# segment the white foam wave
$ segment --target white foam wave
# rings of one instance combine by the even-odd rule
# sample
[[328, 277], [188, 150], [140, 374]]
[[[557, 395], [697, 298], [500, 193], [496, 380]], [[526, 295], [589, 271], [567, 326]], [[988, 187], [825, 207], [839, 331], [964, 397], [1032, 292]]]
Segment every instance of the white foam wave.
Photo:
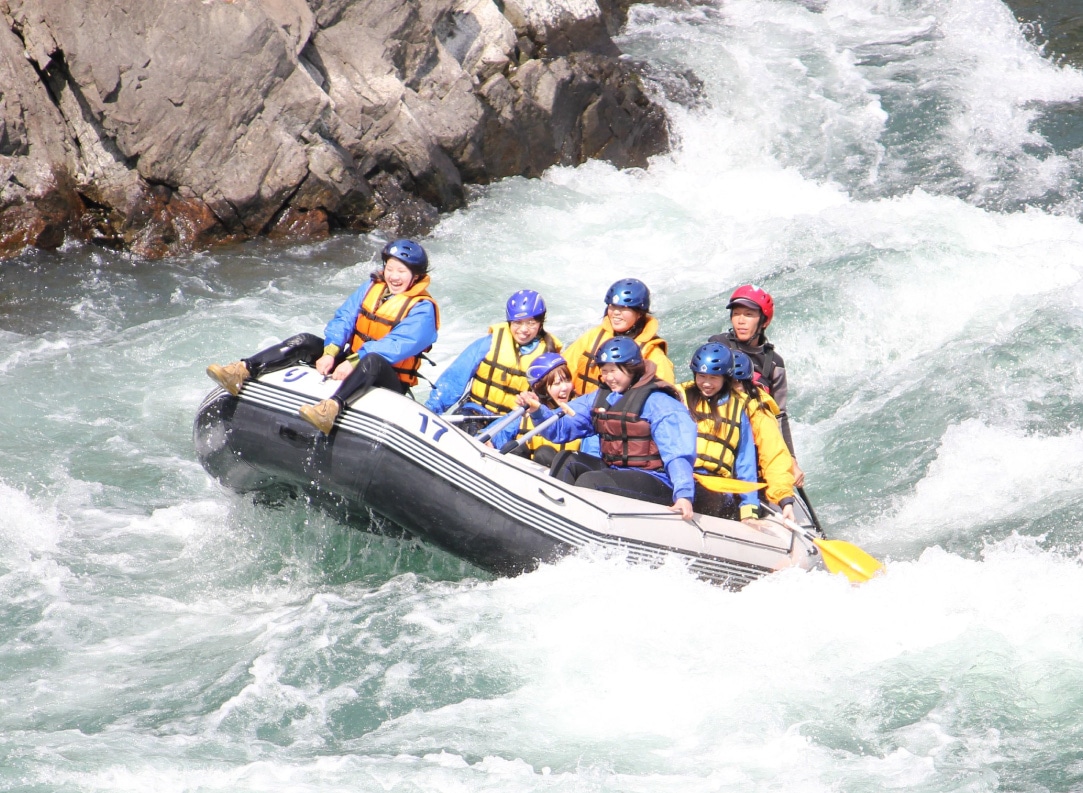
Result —
[[1083, 433], [1077, 431], [1055, 437], [1040, 436], [1005, 427], [991, 426], [980, 420], [970, 420], [948, 429], [926, 474], [900, 509], [873, 535], [882, 539], [893, 534], [906, 536], [910, 541], [934, 543], [961, 531], [980, 531], [983, 523], [1015, 519], [1021, 522], [1037, 513], [1049, 512], [1083, 495]]
[[55, 507], [45, 506], [37, 502], [24, 491], [0, 482], [0, 550], [5, 558], [25, 558], [25, 554], [53, 551], [64, 532], [60, 517]]
[[[681, 573], [628, 568], [620, 563], [572, 559], [530, 575], [417, 602], [414, 626], [449, 625], [473, 635], [474, 663], [515, 671], [506, 693], [483, 699], [475, 698], [398, 717], [355, 745], [358, 752], [445, 750], [458, 757], [497, 753], [563, 774], [599, 775], [610, 784], [651, 777], [663, 785], [687, 785], [690, 768], [731, 785], [767, 789], [785, 779], [890, 786], [923, 780], [936, 784], [952, 771], [954, 746], [982, 739], [982, 732], [955, 713], [955, 697], [982, 697], [980, 687], [968, 688], [973, 658], [987, 652], [988, 675], [1009, 680], [1053, 708], [1041, 677], [1081, 651], [1078, 630], [1048, 630], [1053, 622], [1083, 627], [1083, 613], [1074, 594], [1083, 588], [1083, 573], [1074, 562], [1040, 550], [1031, 543], [1006, 542], [989, 550], [984, 561], [970, 561], [933, 549], [916, 561], [890, 564], [887, 576], [857, 589], [827, 574], [786, 573], [762, 580], [738, 594], [712, 589]], [[886, 727], [875, 714], [911, 679], [926, 679], [935, 692], [925, 710], [896, 728]], [[859, 744], [896, 747], [884, 753], [830, 750], [831, 739], [818, 730], [847, 718]], [[418, 647], [447, 641], [444, 628], [415, 636]], [[1049, 597], [1059, 604], [1050, 614]]]

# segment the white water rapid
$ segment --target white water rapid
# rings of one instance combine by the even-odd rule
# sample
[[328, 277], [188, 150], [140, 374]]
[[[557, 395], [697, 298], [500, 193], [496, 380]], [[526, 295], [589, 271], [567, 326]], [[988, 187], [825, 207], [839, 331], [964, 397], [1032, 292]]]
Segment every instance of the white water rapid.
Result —
[[478, 189], [468, 209], [446, 217], [426, 243], [445, 323], [434, 355], [441, 367], [496, 319], [511, 291], [538, 288], [550, 304], [547, 326], [568, 342], [599, 318], [606, 286], [625, 275], [646, 280], [679, 370], [705, 336], [725, 329], [724, 297], [748, 280], [771, 290], [779, 307], [770, 336], [788, 363], [795, 442], [813, 500], [830, 533], [888, 560], [887, 576], [857, 588], [824, 573], [774, 575], [734, 594], [702, 583], [675, 566], [651, 571], [611, 558], [572, 558], [517, 578], [494, 579], [438, 550], [411, 541], [365, 534], [295, 500], [276, 504], [226, 491], [201, 470], [191, 446], [191, 417], [210, 384], [202, 370], [302, 330], [319, 332], [337, 305], [370, 271], [380, 240], [348, 237], [286, 249], [263, 244], [153, 264], [86, 248], [25, 256], [0, 268], [0, 760], [0, 790], [39, 791], [809, 791], [1075, 791], [1083, 787], [1083, 357], [1083, 151], [1069, 143], [1083, 93], [1083, 73], [1039, 52], [1000, 0], [730, 0], [715, 5], [634, 8], [622, 42], [682, 104], [671, 103], [675, 149], [638, 172], [596, 163]]

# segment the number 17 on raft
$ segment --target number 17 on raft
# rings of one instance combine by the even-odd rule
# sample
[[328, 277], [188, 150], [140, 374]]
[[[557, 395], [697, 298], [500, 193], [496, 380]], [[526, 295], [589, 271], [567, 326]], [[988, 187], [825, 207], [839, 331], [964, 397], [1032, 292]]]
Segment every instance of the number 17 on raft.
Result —
[[[433, 441], [438, 442], [443, 435], [448, 431], [448, 427], [434, 420], [430, 420], [428, 416], [423, 413], [418, 413], [421, 420], [419, 431], [422, 435], [431, 435]], [[430, 423], [432, 426], [430, 430]]]

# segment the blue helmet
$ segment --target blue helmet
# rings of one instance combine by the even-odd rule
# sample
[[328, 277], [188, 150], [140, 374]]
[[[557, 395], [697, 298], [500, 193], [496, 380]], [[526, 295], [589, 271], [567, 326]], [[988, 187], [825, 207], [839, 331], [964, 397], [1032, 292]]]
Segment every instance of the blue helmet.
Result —
[[727, 376], [733, 375], [734, 369], [734, 355], [729, 348], [719, 343], [710, 342], [701, 346], [693, 355], [690, 362], [690, 369], [693, 374], [701, 374]]
[[632, 366], [643, 364], [643, 358], [639, 346], [633, 339], [626, 337], [615, 337], [601, 344], [594, 357], [599, 366], [608, 363]]
[[561, 366], [566, 365], [565, 359], [558, 353], [549, 352], [540, 355], [532, 361], [528, 368], [527, 374], [531, 387], [545, 378], [548, 374]]
[[740, 351], [733, 351], [732, 355], [733, 359], [733, 377], [740, 381], [752, 380], [754, 369], [752, 362], [748, 355]]
[[420, 244], [408, 239], [398, 239], [386, 244], [382, 251], [382, 259], [385, 264], [389, 258], [395, 258], [407, 266], [415, 275], [420, 276], [426, 274], [428, 269], [428, 258], [424, 249]]
[[647, 286], [641, 281], [629, 278], [620, 280], [611, 285], [605, 296], [605, 301], [607, 306], [611, 305], [629, 307], [646, 313], [650, 312], [650, 292]]
[[506, 317], [508, 322], [540, 317], [545, 315], [547, 309], [544, 300], [538, 292], [531, 290], [520, 290], [513, 294], [506, 303]]

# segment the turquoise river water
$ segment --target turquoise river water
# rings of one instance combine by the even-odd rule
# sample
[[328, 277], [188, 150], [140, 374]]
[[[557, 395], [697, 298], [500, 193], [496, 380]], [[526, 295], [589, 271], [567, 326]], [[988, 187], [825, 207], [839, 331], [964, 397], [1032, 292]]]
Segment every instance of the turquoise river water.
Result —
[[211, 385], [202, 370], [300, 330], [316, 331], [371, 268], [381, 240], [340, 235], [322, 244], [284, 248], [261, 244], [155, 263], [81, 246], [0, 264], [0, 789], [26, 791], [844, 791], [1077, 791], [1083, 789], [1083, 314], [1083, 73], [1037, 48], [1000, 0], [728, 0], [722, 5], [634, 9], [621, 44], [663, 76], [691, 69], [702, 82], [693, 105], [672, 105], [675, 149], [638, 172], [595, 163], [486, 187], [426, 239], [445, 321], [430, 377], [500, 314], [506, 295], [524, 286], [541, 290], [551, 304], [549, 327], [568, 341], [598, 319], [607, 284], [626, 275], [646, 280], [679, 367], [704, 337], [725, 327], [724, 296], [748, 280], [771, 289], [780, 308], [771, 335], [789, 364], [795, 439], [813, 500], [830, 532], [889, 561], [887, 576], [857, 588], [824, 573], [781, 573], [734, 594], [702, 583], [677, 566], [646, 570], [615, 558], [571, 558], [514, 579], [496, 579], [428, 545], [361, 532], [297, 501], [274, 503], [225, 491], [196, 462], [191, 439], [192, 415]]

